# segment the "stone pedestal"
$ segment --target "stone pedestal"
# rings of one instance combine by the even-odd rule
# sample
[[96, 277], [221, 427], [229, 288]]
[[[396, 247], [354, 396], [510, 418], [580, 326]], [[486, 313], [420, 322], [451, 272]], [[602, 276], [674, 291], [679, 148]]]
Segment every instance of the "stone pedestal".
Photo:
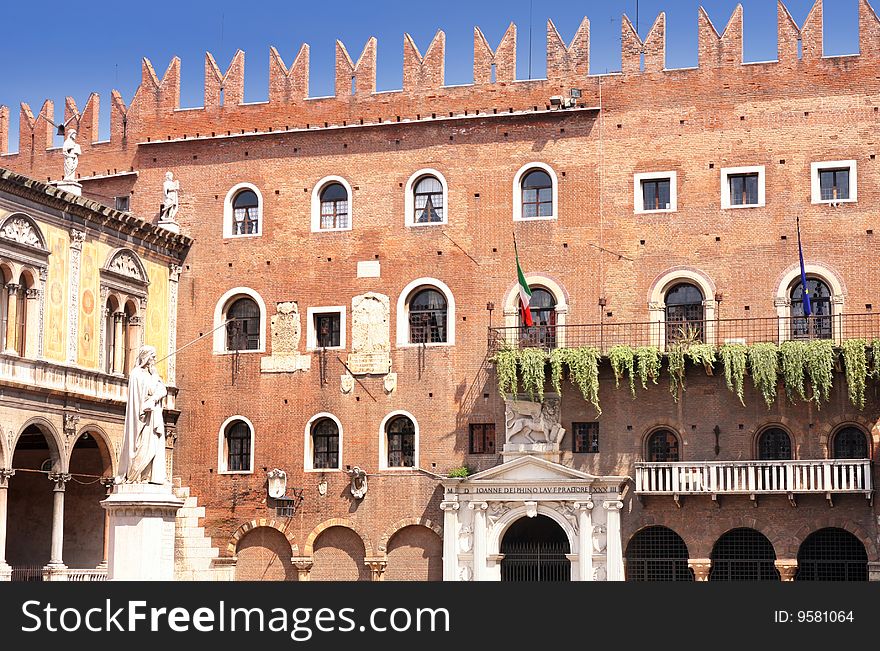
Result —
[[175, 496], [170, 485], [138, 484], [121, 484], [114, 487], [113, 491], [101, 504], [109, 512], [108, 579], [141, 581], [148, 580], [174, 580], [174, 551], [176, 514], [185, 502]]
[[0, 562], [0, 582], [7, 582], [11, 581], [11, 577], [12, 569], [9, 565], [4, 562]]
[[73, 194], [77, 196], [82, 196], [82, 185], [76, 181], [68, 180], [60, 180], [52, 183], [56, 187], [60, 190]]
[[161, 217], [158, 222], [159, 227], [170, 231], [179, 235], [180, 231], [180, 225], [175, 221], [171, 221], [163, 220]]

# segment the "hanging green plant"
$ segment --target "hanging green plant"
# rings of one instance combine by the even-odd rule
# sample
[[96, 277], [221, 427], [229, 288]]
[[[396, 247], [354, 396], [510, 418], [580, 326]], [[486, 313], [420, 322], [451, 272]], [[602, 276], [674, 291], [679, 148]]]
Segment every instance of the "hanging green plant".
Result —
[[810, 378], [813, 391], [812, 399], [817, 403], [817, 407], [821, 407], [821, 401], [828, 401], [833, 381], [834, 351], [834, 342], [828, 339], [810, 341], [806, 343], [805, 365]]
[[849, 397], [852, 404], [860, 410], [864, 409], [865, 401], [865, 392], [866, 380], [868, 376], [867, 357], [866, 351], [867, 341], [862, 339], [845, 340], [842, 345], [842, 351]]
[[762, 395], [769, 410], [776, 398], [778, 377], [778, 345], [771, 343], [757, 343], [750, 346], [748, 350], [748, 359], [750, 372], [754, 386]]
[[615, 387], [619, 389], [619, 382], [625, 371], [628, 375], [631, 394], [635, 398], [635, 384], [634, 353], [633, 349], [629, 346], [623, 345], [619, 345], [611, 348], [608, 355], [615, 379]]
[[698, 366], [702, 365], [708, 375], [713, 375], [713, 369], [716, 357], [715, 347], [711, 344], [703, 343], [697, 343], [689, 346], [686, 351], [688, 357], [693, 363]]
[[527, 392], [533, 401], [536, 397], [539, 402], [543, 400], [544, 396], [545, 376], [545, 366], [547, 359], [547, 354], [543, 349], [539, 348], [528, 347], [520, 350], [518, 358], [519, 364], [521, 369], [523, 389]]
[[880, 379], [880, 340], [876, 339], [871, 342], [871, 368], [870, 377], [876, 379]]
[[781, 370], [788, 397], [791, 402], [795, 402], [798, 395], [801, 400], [806, 400], [805, 381], [805, 371], [807, 351], [806, 342], [798, 341], [785, 341], [779, 347], [781, 362]]
[[566, 349], [558, 348], [554, 348], [550, 353], [550, 378], [551, 384], [555, 392], [561, 396], [562, 390], [561, 386], [562, 382], [562, 374], [566, 353]]
[[724, 370], [725, 379], [728, 389], [735, 393], [741, 404], [744, 406], [743, 389], [747, 355], [747, 345], [739, 343], [728, 343], [721, 346], [718, 351]]
[[601, 355], [598, 349], [585, 346], [566, 350], [565, 361], [569, 369], [569, 377], [572, 382], [581, 392], [584, 398], [596, 408], [597, 414], [601, 414], [598, 393], [599, 386], [598, 381], [598, 365]]
[[498, 390], [503, 399], [508, 394], [517, 395], [517, 349], [503, 349], [496, 352], [492, 360], [495, 362]]
[[685, 391], [685, 354], [687, 349], [685, 345], [681, 343], [677, 343], [667, 348], [667, 360], [670, 379], [670, 392], [675, 402], [677, 403], [681, 392]]
[[661, 372], [662, 354], [659, 348], [651, 346], [636, 347], [634, 352], [639, 376], [643, 389], [647, 389], [647, 382], [649, 378], [656, 385]]

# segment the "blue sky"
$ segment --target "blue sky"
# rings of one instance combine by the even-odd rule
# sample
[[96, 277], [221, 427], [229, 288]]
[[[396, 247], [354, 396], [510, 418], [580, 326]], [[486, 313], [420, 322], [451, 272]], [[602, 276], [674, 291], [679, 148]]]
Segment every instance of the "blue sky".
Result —
[[[10, 151], [17, 150], [18, 104], [25, 100], [36, 113], [46, 98], [52, 99], [60, 116], [65, 96], [73, 96], [81, 110], [91, 91], [101, 94], [101, 138], [109, 137], [109, 90], [117, 88], [128, 104], [140, 82], [140, 58], [148, 56], [160, 77], [175, 54], [182, 62], [181, 107], [203, 105], [204, 51], [210, 51], [224, 71], [237, 48], [245, 51], [245, 99], [249, 102], [268, 99], [268, 47], [275, 46], [289, 66], [303, 41], [311, 48], [310, 95], [319, 96], [333, 94], [335, 38], [342, 40], [355, 61], [369, 36], [378, 37], [378, 90], [392, 90], [402, 87], [403, 33], [410, 32], [423, 55], [438, 28], [446, 32], [446, 84], [472, 83], [473, 27], [478, 25], [495, 48], [511, 21], [518, 26], [518, 77], [523, 79], [544, 77], [546, 19], [551, 18], [567, 43], [585, 15], [591, 20], [591, 74], [620, 69], [620, 17], [625, 13], [635, 22], [636, 0], [583, 0], [576, 2], [545, 0], [457, 0], [423, 3], [410, 0], [310, 2], [217, 1], [212, 3], [158, 0], [127, 2], [97, 0], [76, 4], [42, 0], [37, 3], [5, 3], [0, 44], [0, 103], [11, 107]], [[736, 0], [639, 0], [639, 33], [644, 38], [660, 10], [667, 13], [667, 66], [673, 68], [697, 65], [697, 9], [702, 4], [720, 33], [737, 4]], [[776, 0], [743, 0], [745, 61], [763, 61], [776, 59]], [[824, 50], [826, 55], [858, 53], [858, 0], [829, 0], [825, 1]], [[814, 0], [789, 0], [786, 5], [797, 23], [802, 24]]]

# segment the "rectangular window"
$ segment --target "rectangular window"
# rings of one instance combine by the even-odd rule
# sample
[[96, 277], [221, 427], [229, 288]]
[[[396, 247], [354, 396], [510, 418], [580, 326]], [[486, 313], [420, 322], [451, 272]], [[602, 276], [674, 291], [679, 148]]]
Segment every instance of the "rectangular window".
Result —
[[734, 174], [728, 176], [730, 195], [730, 205], [756, 205], [759, 203], [758, 184], [758, 173], [751, 173], [749, 174]]
[[599, 422], [572, 422], [572, 451], [575, 453], [599, 453]]
[[130, 210], [130, 197], [127, 195], [123, 196], [115, 196], [115, 210], [126, 212]]
[[469, 426], [469, 454], [495, 454], [495, 423], [471, 423]]
[[820, 194], [821, 200], [829, 200], [833, 201], [840, 200], [849, 199], [849, 169], [830, 169], [819, 171], [820, 189]]
[[328, 313], [326, 314], [314, 314], [314, 324], [317, 347], [322, 348], [340, 347], [341, 314], [337, 313]]
[[668, 210], [671, 208], [670, 191], [670, 179], [666, 178], [664, 179], [642, 180], [643, 210]]
[[836, 161], [811, 162], [811, 202], [815, 204], [836, 204], [840, 202], [857, 202], [857, 162], [853, 160], [839, 160]]

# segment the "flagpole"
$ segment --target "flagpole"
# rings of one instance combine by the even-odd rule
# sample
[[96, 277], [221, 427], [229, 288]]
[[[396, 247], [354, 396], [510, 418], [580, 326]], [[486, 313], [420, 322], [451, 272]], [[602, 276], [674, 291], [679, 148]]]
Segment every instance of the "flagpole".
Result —
[[812, 309], [807, 282], [802, 247], [799, 223], [799, 213], [796, 217], [799, 260], [802, 285], [802, 309], [806, 320], [808, 337], [811, 341], [814, 337], [814, 325], [812, 317]]

